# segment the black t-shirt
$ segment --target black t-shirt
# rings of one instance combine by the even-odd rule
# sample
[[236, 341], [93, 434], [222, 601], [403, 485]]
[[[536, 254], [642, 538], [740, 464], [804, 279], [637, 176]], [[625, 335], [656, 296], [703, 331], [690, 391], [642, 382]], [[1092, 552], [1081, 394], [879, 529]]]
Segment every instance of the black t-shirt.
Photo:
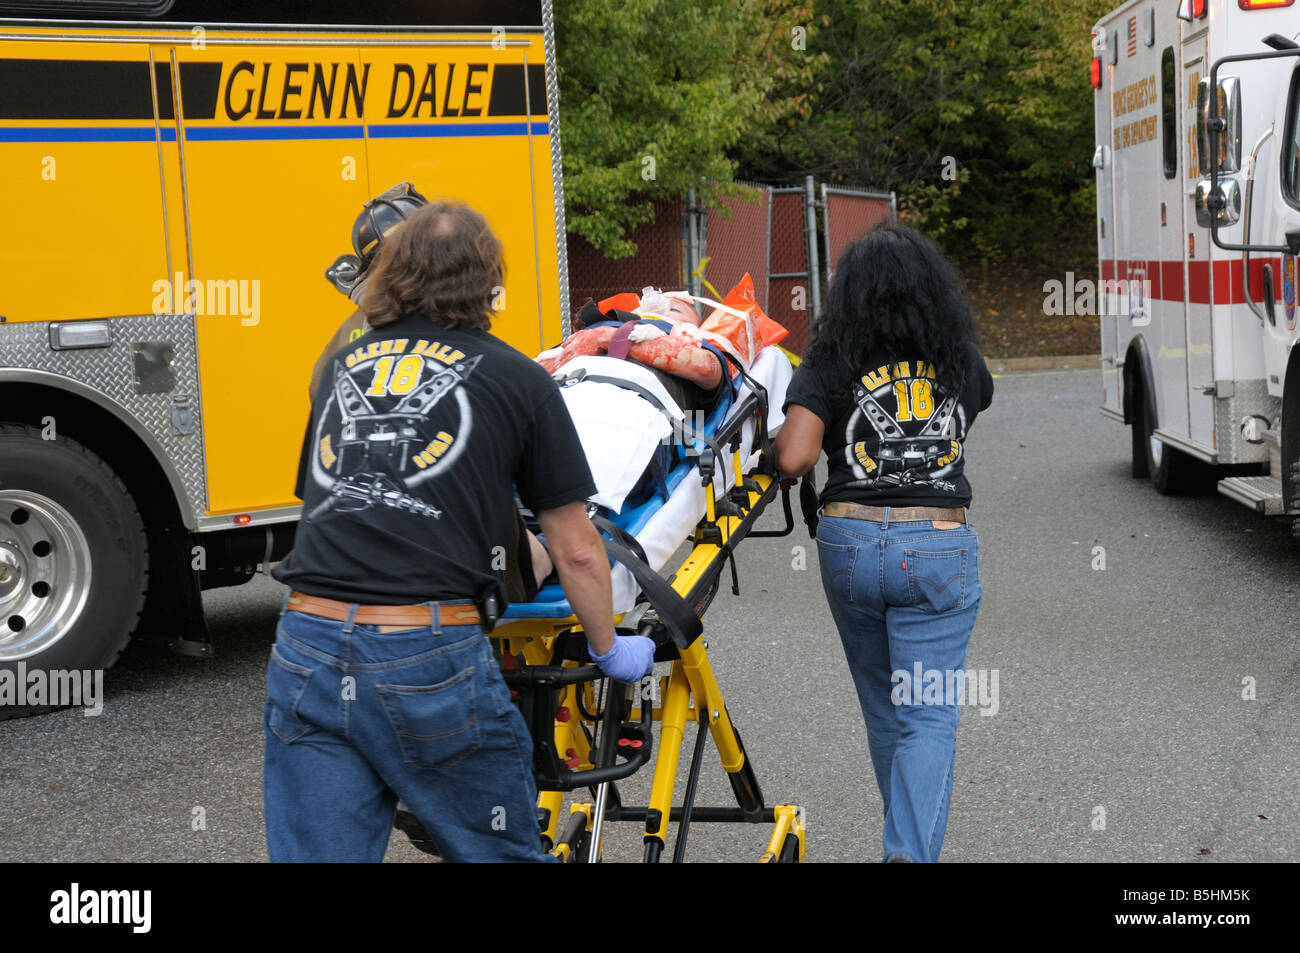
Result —
[[847, 387], [836, 387], [826, 370], [804, 362], [792, 377], [784, 405], [797, 404], [817, 415], [825, 425], [823, 446], [828, 458], [828, 476], [820, 502], [839, 501], [875, 505], [958, 507], [969, 505], [973, 493], [964, 474], [963, 441], [977, 414], [989, 406], [993, 391], [993, 380], [979, 351], [971, 344], [964, 391], [960, 396], [946, 394], [936, 385], [934, 368], [916, 359], [885, 362], [861, 369]]
[[434, 600], [475, 599], [493, 591], [505, 606], [503, 580], [516, 522], [514, 490], [534, 513], [586, 499], [597, 493], [578, 436], [556, 384], [539, 365], [485, 331], [443, 328], [424, 318], [408, 317], [370, 332], [333, 355], [324, 370], [304, 442], [296, 492], [305, 505], [293, 549], [272, 576], [303, 593], [365, 604], [411, 604]]

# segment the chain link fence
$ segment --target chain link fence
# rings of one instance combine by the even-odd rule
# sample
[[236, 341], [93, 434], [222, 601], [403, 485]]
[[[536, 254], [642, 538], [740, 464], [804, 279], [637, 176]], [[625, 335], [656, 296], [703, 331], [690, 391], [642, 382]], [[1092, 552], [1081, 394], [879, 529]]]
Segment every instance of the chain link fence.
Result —
[[648, 285], [664, 290], [686, 288], [685, 252], [686, 244], [684, 229], [687, 206], [685, 199], [654, 201], [654, 218], [652, 222], [638, 226], [627, 236], [637, 245], [637, 254], [623, 259], [607, 259], [583, 238], [569, 233], [567, 244], [569, 275], [570, 314], [576, 314], [588, 299], [597, 301], [625, 291], [639, 292]]
[[742, 183], [744, 194], [724, 199], [724, 210], [700, 206], [693, 191], [681, 200], [654, 201], [655, 221], [638, 227], [628, 236], [637, 246], [637, 253], [626, 259], [608, 260], [583, 239], [570, 235], [567, 243], [571, 313], [576, 313], [588, 299], [597, 301], [621, 292], [639, 292], [647, 286], [711, 296], [701, 276], [722, 296], [748, 272], [754, 283], [756, 298], [767, 314], [790, 331], [781, 346], [801, 356], [829, 285], [833, 265], [848, 245], [881, 221], [896, 221], [895, 194], [821, 185], [819, 190], [810, 176], [801, 187], [774, 187]]
[[823, 183], [821, 187], [821, 200], [827, 284], [833, 276], [833, 270], [844, 250], [855, 240], [883, 221], [894, 223], [897, 219], [895, 194], [829, 186]]
[[773, 188], [772, 211], [768, 232], [770, 297], [766, 313], [789, 330], [789, 335], [781, 344], [792, 353], [802, 354], [809, 335], [812, 301], [810, 295], [811, 286], [807, 244], [804, 188]]
[[[748, 273], [753, 280], [756, 299], [766, 311], [768, 299], [768, 256], [767, 240], [771, 188], [741, 183], [745, 190], [743, 196], [724, 198], [724, 208], [709, 208], [703, 213], [704, 225], [700, 256], [696, 259], [693, 270], [702, 271], [702, 277], [714, 287], [719, 298], [723, 296]], [[696, 293], [712, 297], [707, 287]], [[707, 260], [702, 270], [699, 263]]]

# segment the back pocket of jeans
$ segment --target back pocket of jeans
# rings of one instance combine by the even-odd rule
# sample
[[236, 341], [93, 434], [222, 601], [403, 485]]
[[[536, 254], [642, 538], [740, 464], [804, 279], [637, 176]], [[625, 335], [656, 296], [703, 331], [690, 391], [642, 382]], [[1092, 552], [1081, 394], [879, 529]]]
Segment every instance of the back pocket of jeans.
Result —
[[393, 725], [404, 760], [409, 764], [430, 768], [450, 768], [479, 748], [480, 733], [476, 707], [477, 668], [470, 666], [443, 682], [428, 686], [377, 685], [376, 690]]
[[833, 604], [844, 604], [852, 602], [852, 579], [858, 550], [856, 546], [832, 543], [820, 538], [817, 541], [821, 573], [828, 600]]
[[951, 611], [962, 607], [965, 596], [965, 585], [968, 549], [943, 552], [931, 552], [906, 550], [907, 578], [912, 605], [935, 614]]
[[266, 676], [267, 690], [266, 718], [268, 727], [284, 743], [291, 744], [312, 730], [313, 726], [300, 718], [298, 710], [312, 673], [312, 669], [290, 662], [280, 653], [277, 647], [273, 645]]

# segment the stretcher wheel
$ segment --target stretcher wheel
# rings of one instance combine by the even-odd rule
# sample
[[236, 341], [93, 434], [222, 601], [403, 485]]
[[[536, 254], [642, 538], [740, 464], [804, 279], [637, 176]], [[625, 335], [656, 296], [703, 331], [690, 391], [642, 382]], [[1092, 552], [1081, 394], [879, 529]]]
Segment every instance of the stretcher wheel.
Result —
[[590, 842], [590, 833], [583, 829], [571, 843], [571, 850], [569, 863], [582, 864], [588, 863], [588, 857]]

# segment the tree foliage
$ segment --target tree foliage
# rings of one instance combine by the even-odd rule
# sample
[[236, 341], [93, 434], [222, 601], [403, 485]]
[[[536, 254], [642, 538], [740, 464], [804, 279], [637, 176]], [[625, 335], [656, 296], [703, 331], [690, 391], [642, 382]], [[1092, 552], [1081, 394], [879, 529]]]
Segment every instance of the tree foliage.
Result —
[[[802, 0], [558, 0], [556, 7], [565, 183], [570, 229], [608, 253], [630, 253], [626, 230], [652, 216], [648, 198], [681, 196], [693, 184], [709, 202], [736, 176], [780, 184], [796, 183], [809, 172], [822, 181], [897, 191], [901, 214], [955, 251], [990, 256], [1046, 257], [1093, 241], [1093, 91], [1088, 81], [1090, 27], [1118, 0]], [[653, 157], [654, 178], [645, 178], [646, 157]]]
[[808, 56], [785, 56], [792, 44], [791, 29], [807, 18], [807, 10], [791, 0], [562, 0], [555, 4], [563, 167], [568, 229], [613, 258], [635, 251], [626, 237], [629, 228], [652, 219], [652, 198], [682, 196], [693, 185], [704, 202], [716, 202], [728, 189], [747, 138], [799, 109], [798, 92]]
[[739, 160], [742, 173], [769, 180], [787, 180], [808, 172], [826, 180], [898, 191], [902, 213], [953, 249], [986, 255], [1043, 254], [1055, 246], [1091, 240], [1091, 228], [1066, 226], [1092, 205], [1093, 91], [1088, 81], [1090, 27], [1116, 0], [1037, 0], [1028, 4], [1001, 0], [817, 0], [816, 14], [820, 29], [809, 49], [824, 58], [811, 68], [819, 77], [808, 117], [768, 127]]

